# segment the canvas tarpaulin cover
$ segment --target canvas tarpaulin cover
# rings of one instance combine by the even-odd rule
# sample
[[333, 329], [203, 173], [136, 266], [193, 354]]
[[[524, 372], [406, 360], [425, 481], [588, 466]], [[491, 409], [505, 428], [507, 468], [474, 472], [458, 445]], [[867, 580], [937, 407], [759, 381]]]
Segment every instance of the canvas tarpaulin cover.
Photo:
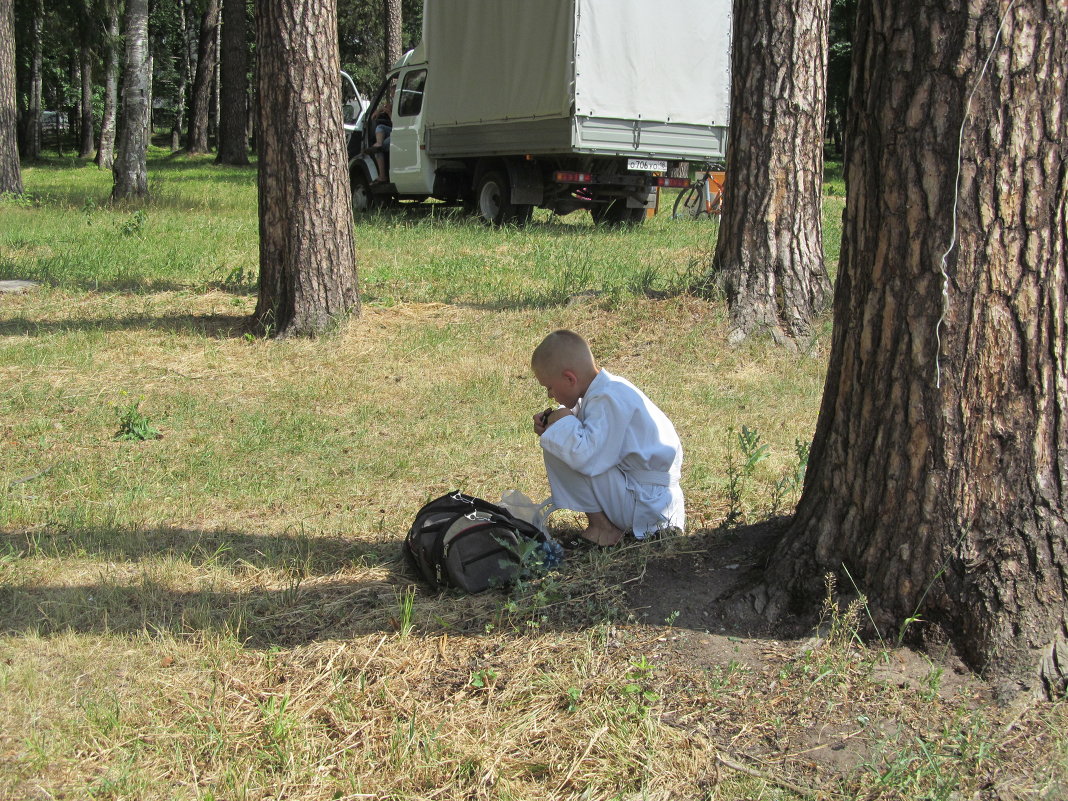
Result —
[[425, 109], [427, 124], [440, 125], [578, 116], [716, 125], [728, 124], [730, 0], [495, 0], [426, 0], [424, 14], [424, 43], [431, 73]]

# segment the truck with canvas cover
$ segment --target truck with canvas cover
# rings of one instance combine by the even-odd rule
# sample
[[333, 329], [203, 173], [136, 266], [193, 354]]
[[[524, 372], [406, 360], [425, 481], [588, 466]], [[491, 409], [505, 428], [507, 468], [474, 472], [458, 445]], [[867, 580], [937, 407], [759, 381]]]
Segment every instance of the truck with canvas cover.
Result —
[[[563, 214], [586, 208], [597, 222], [639, 222], [655, 202], [657, 187], [687, 184], [666, 175], [678, 162], [717, 162], [725, 159], [730, 82], [731, 0], [449, 0], [424, 0], [423, 40], [393, 67], [348, 141], [354, 210], [362, 213], [386, 202], [436, 200], [468, 206], [493, 224], [526, 222], [535, 206]], [[376, 145], [375, 129], [379, 110], [390, 105], [392, 128], [384, 145]]]

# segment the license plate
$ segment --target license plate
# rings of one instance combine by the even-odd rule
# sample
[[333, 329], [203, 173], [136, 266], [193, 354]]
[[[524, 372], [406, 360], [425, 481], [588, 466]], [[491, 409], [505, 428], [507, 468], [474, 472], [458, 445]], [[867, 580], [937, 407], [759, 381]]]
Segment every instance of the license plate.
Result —
[[627, 166], [628, 170], [648, 172], [666, 172], [668, 167], [667, 161], [658, 160], [636, 159], [628, 159]]

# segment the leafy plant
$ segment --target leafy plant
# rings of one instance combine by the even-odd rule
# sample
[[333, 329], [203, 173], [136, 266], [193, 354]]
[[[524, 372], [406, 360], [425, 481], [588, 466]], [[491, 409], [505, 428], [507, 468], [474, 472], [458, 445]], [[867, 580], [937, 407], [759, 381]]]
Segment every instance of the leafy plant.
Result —
[[469, 685], [477, 689], [493, 689], [500, 674], [494, 668], [486, 668], [473, 672], [470, 677]]
[[571, 685], [565, 692], [563, 700], [563, 705], [567, 712], [571, 713], [575, 712], [578, 708], [582, 693], [581, 689]]
[[119, 428], [115, 435], [115, 439], [122, 441], [143, 441], [162, 438], [162, 434], [156, 426], [139, 410], [140, 400], [139, 400], [117, 410], [119, 421]]
[[760, 441], [761, 437], [757, 430], [744, 425], [740, 432], [731, 427], [727, 431], [727, 496], [729, 505], [727, 515], [721, 524], [721, 528], [730, 528], [738, 524], [745, 516], [744, 496], [757, 466], [769, 456], [770, 446]]
[[652, 689], [650, 679], [656, 666], [642, 654], [638, 659], [631, 661], [629, 670], [626, 675], [626, 682], [622, 689], [625, 698], [629, 699], [628, 712], [643, 717], [647, 714], [649, 705], [659, 700], [660, 695]]
[[139, 209], [132, 213], [131, 218], [120, 223], [119, 230], [123, 236], [131, 237], [141, 234], [147, 222], [148, 218], [147, 214], [143, 209]]

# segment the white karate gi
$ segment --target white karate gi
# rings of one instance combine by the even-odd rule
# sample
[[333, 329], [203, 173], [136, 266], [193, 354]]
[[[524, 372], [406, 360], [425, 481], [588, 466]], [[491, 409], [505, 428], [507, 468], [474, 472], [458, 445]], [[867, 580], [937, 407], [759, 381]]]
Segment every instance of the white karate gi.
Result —
[[540, 437], [553, 501], [556, 507], [585, 513], [603, 512], [617, 529], [631, 530], [638, 539], [665, 527], [685, 528], [685, 504], [679, 481], [681, 475], [682, 447], [674, 427], [664, 413], [640, 390], [628, 381], [602, 369], [574, 409], [574, 416], [565, 416], [548, 427]]

